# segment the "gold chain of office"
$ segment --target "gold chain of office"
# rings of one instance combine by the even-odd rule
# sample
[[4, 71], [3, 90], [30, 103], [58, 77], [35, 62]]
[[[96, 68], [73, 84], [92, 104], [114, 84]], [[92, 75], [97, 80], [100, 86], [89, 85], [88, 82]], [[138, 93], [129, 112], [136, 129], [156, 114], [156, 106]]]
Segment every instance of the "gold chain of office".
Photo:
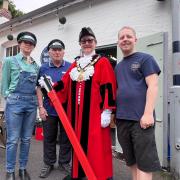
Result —
[[77, 77], [78, 82], [85, 80], [84, 79], [84, 73], [88, 68], [88, 67], [92, 66], [97, 62], [100, 57], [98, 54], [96, 58], [91, 60], [91, 62], [87, 64], [83, 69], [80, 65], [79, 59], [77, 62], [77, 69], [79, 73], [78, 78]]

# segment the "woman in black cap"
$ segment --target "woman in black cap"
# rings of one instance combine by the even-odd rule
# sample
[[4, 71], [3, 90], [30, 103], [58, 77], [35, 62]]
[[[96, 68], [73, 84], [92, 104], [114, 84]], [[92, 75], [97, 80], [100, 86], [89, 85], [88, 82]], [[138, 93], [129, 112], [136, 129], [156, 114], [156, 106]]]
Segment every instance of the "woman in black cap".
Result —
[[33, 33], [27, 32], [21, 32], [17, 37], [17, 41], [19, 45], [20, 49], [20, 53], [15, 56], [9, 57], [4, 60], [2, 74], [2, 94], [6, 100], [5, 116], [6, 122], [7, 135], [6, 152], [6, 180], [15, 180], [15, 170], [17, 147], [20, 139], [19, 164], [19, 176], [21, 180], [31, 180], [30, 176], [26, 170], [30, 145], [30, 140], [32, 136], [34, 125], [36, 118], [37, 103], [36, 90], [35, 92], [37, 74], [38, 70], [38, 66], [34, 60], [30, 55], [36, 45], [37, 41], [36, 37]]
[[[67, 72], [62, 78], [61, 82], [55, 84], [54, 88], [58, 93], [60, 99], [63, 104], [63, 99], [66, 99], [68, 104], [67, 114], [71, 122], [78, 139], [84, 151], [95, 174], [98, 180], [106, 180], [112, 178], [112, 160], [111, 141], [110, 128], [109, 126], [111, 118], [111, 114], [115, 106], [115, 97], [116, 83], [114, 73], [110, 63], [108, 59], [99, 55], [95, 53], [95, 50], [97, 42], [95, 35], [91, 29], [84, 27], [81, 31], [79, 37], [79, 43], [81, 47], [82, 53], [82, 57], [77, 57], [75, 61]], [[79, 162], [75, 153], [73, 151], [72, 166], [72, 171], [71, 176], [66, 176], [63, 180], [81, 180], [86, 176]], [[64, 89], [61, 91], [62, 86], [62, 82], [64, 83]], [[43, 85], [43, 82], [40, 83]]]

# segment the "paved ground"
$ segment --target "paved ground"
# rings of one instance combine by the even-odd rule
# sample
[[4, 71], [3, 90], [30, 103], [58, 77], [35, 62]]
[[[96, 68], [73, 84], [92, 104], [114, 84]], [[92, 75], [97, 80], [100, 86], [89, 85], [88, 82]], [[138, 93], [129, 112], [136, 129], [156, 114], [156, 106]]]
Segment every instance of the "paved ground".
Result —
[[[31, 174], [32, 180], [43, 180], [40, 178], [38, 178], [39, 173], [41, 168], [42, 162], [42, 142], [40, 141], [34, 140], [34, 138], [33, 138], [30, 152], [30, 156], [28, 166], [27, 168], [30, 174]], [[116, 154], [113, 155], [115, 155], [113, 159], [114, 171], [114, 180], [131, 180], [131, 178], [130, 173], [128, 169], [125, 165], [124, 161], [120, 160]], [[0, 180], [4, 180], [5, 174], [5, 167], [4, 169], [5, 163], [5, 150], [0, 148]], [[65, 173], [61, 171], [56, 167], [55, 169], [46, 180], [61, 180], [65, 175]], [[160, 172], [153, 175], [153, 180], [174, 180], [169, 173], [165, 172]], [[16, 179], [18, 180], [18, 176], [16, 172]], [[18, 173], [18, 168], [17, 171]]]

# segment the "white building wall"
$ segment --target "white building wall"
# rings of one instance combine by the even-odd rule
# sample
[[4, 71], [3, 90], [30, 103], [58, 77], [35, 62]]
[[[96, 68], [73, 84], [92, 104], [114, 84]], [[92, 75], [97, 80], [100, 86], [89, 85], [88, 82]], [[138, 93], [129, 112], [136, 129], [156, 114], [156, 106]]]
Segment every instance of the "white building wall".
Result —
[[[36, 34], [38, 41], [37, 46], [34, 51], [33, 55], [38, 61], [42, 50], [47, 44], [51, 39], [58, 38], [63, 40], [66, 46], [66, 57], [69, 61], [73, 61], [73, 58], [79, 54], [78, 36], [80, 31], [82, 27], [87, 26], [91, 27], [95, 33], [98, 41], [98, 46], [113, 44], [117, 42], [117, 34], [119, 29], [123, 26], [128, 25], [133, 27], [136, 29], [138, 37], [140, 37], [156, 33], [157, 32], [165, 31], [169, 32], [170, 42], [171, 44], [171, 10], [170, 1], [160, 2], [156, 0], [97, 0], [97, 2], [93, 1], [86, 2], [77, 7], [76, 6], [66, 9], [62, 12], [67, 19], [66, 25], [61, 25], [58, 21], [57, 15], [53, 14], [37, 20], [32, 19], [32, 23], [29, 23], [18, 28], [13, 28], [13, 33], [15, 37], [20, 31], [24, 31], [26, 30], [34, 32]], [[0, 44], [9, 45], [5, 36], [11, 32], [6, 31], [0, 39]], [[2, 46], [1, 51], [0, 58], [4, 57]]]

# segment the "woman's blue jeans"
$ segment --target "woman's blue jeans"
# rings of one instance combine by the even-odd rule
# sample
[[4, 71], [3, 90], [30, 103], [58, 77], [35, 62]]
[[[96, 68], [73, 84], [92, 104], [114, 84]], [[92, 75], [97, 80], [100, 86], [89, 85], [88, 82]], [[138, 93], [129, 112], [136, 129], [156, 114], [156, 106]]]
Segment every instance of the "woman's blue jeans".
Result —
[[19, 163], [20, 169], [25, 169], [27, 164], [30, 146], [30, 139], [31, 139], [37, 112], [37, 101], [36, 96], [19, 96], [16, 94], [11, 94], [7, 99], [5, 114], [7, 133], [6, 155], [6, 168], [7, 172], [14, 172], [15, 170], [16, 158], [18, 143], [20, 139], [19, 159]]

